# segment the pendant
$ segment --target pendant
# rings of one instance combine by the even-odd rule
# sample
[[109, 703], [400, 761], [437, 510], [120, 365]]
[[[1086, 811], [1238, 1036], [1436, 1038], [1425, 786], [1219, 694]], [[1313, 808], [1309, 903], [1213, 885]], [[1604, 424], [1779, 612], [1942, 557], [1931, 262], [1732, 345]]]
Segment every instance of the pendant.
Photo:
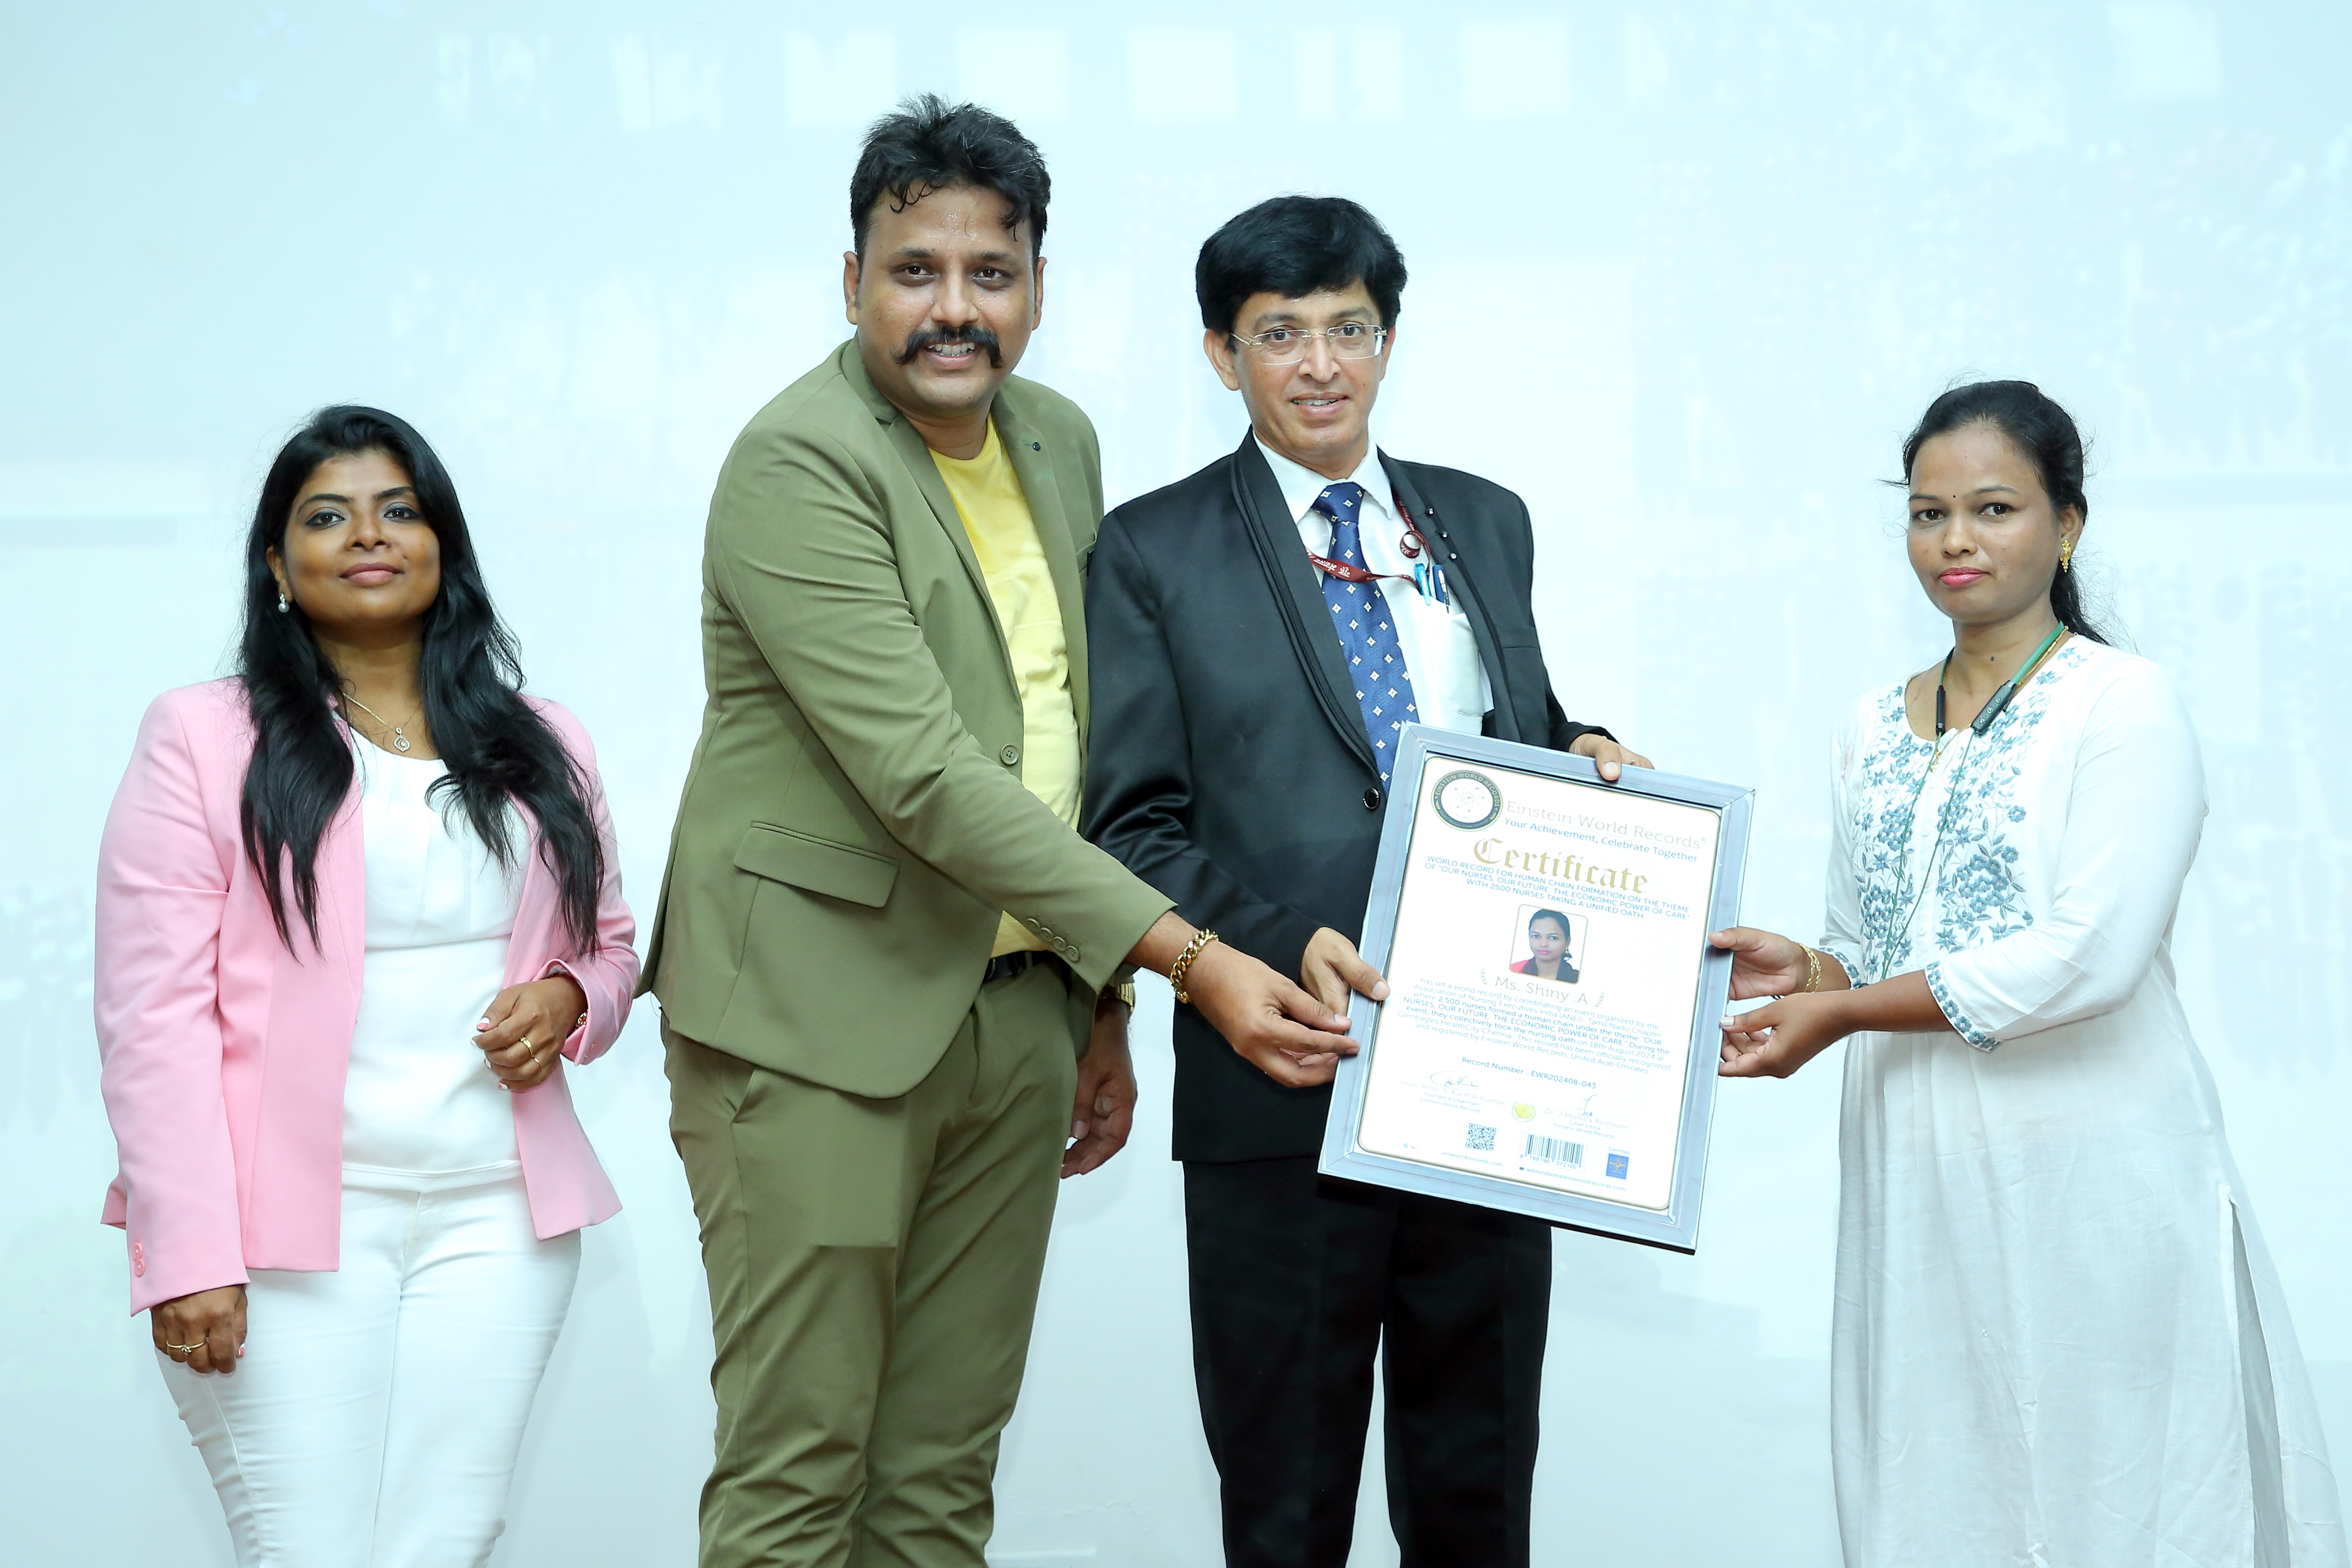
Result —
[[405, 754], [412, 749], [411, 744], [405, 737], [402, 727], [395, 726], [394, 740], [394, 750]]

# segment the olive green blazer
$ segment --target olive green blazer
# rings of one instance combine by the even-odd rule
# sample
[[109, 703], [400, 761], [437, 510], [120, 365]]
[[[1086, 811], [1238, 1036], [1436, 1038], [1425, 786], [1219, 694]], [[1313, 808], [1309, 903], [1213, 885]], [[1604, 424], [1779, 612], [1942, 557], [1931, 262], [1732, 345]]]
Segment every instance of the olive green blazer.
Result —
[[[1003, 634], [956, 508], [920, 436], [872, 385], [854, 339], [761, 409], [731, 447], [708, 516], [701, 620], [707, 700], [646, 958], [646, 984], [678, 1033], [759, 1065], [865, 1097], [897, 1097], [918, 1085], [945, 1052], [981, 986], [1002, 910], [1010, 910], [1053, 947], [1074, 973], [1073, 1047], [1081, 1048], [1091, 999], [1171, 902], [1065, 825], [1021, 783], [1024, 716]], [[1083, 571], [1102, 512], [1098, 449], [1089, 421], [1071, 401], [1016, 376], [1000, 389], [993, 414], [1035, 521], [1061, 605], [1082, 744], [1088, 719]]]

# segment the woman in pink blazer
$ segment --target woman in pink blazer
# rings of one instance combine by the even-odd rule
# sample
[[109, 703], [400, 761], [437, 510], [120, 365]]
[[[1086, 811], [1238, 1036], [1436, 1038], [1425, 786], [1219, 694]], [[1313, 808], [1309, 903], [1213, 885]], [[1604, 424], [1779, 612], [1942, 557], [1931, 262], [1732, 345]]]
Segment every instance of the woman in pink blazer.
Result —
[[624, 1026], [638, 967], [589, 737], [566, 710], [521, 694], [513, 645], [490, 606], [452, 482], [431, 448], [404, 421], [369, 408], [324, 409], [286, 445], [267, 476], [247, 544], [246, 616], [236, 678], [165, 693], [150, 707], [107, 824], [99, 873], [95, 1007], [105, 1098], [121, 1157], [103, 1217], [126, 1230], [133, 1311], [149, 1310], [162, 1369], [222, 1497], [239, 1564], [479, 1564], [496, 1542], [521, 1430], [577, 1279], [580, 1231], [620, 1206], [573, 1113], [562, 1068], [605, 1051]]

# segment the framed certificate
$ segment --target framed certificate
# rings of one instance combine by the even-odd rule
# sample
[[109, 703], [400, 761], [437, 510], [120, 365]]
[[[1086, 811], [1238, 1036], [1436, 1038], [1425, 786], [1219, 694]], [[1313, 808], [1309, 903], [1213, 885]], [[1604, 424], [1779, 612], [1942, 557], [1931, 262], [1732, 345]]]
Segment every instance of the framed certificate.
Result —
[[1730, 957], [1708, 947], [1708, 932], [1736, 923], [1754, 793], [1746, 788], [1630, 767], [1611, 785], [1588, 760], [1538, 747], [1405, 725], [1360, 951], [1390, 982], [1387, 1003], [1355, 996], [1350, 1018], [1360, 1052], [1341, 1061], [1318, 1169], [1328, 1174], [1535, 1215], [1569, 1227], [1695, 1252]]

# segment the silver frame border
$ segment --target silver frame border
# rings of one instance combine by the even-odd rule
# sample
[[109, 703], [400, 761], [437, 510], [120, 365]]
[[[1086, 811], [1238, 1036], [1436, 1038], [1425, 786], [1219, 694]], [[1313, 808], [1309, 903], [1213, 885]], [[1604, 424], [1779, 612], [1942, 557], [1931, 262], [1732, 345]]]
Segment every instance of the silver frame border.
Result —
[[[1691, 1063], [1678, 1127], [1675, 1171], [1667, 1208], [1658, 1212], [1594, 1197], [1550, 1192], [1506, 1178], [1455, 1171], [1364, 1151], [1358, 1146], [1371, 1056], [1377, 1051], [1380, 1005], [1358, 994], [1350, 1001], [1350, 1033], [1363, 1047], [1339, 1064], [1318, 1169], [1324, 1174], [1527, 1215], [1561, 1226], [1695, 1254], [1717, 1076], [1712, 1068], [1719, 1052], [1719, 1023], [1728, 998], [1731, 956], [1710, 947], [1702, 959], [1690, 1043]], [[1613, 785], [1601, 780], [1594, 763], [1583, 757], [1511, 742], [1410, 724], [1403, 727], [1391, 778], [1412, 779], [1417, 795], [1403, 810], [1391, 795], [1360, 946], [1362, 957], [1379, 970], [1388, 966], [1420, 783], [1432, 758], [1493, 765], [1715, 810], [1721, 820], [1706, 925], [1710, 931], [1737, 924], [1753, 815], [1753, 789], [1631, 766]]]

